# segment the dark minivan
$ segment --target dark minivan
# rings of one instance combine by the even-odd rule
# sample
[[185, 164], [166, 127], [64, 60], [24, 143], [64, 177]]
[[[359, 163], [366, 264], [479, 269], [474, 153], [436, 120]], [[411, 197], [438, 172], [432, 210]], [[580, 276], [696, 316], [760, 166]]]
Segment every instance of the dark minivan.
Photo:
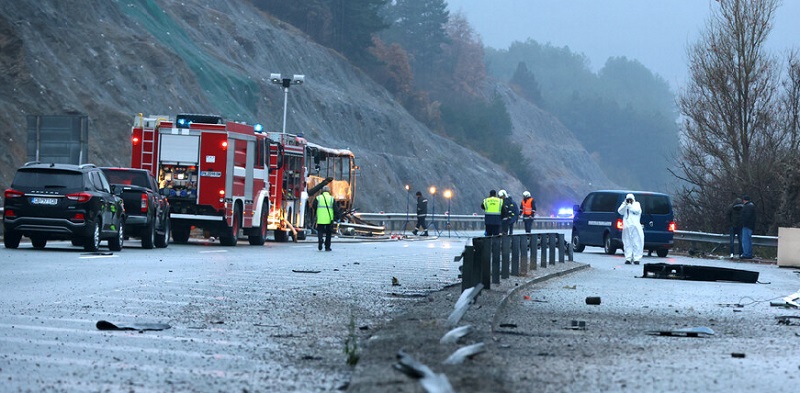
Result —
[[628, 193], [632, 193], [641, 205], [642, 209], [641, 223], [644, 230], [644, 248], [650, 255], [654, 250], [659, 257], [666, 257], [673, 244], [674, 232], [676, 228], [671, 200], [667, 194], [644, 191], [598, 190], [588, 194], [581, 204], [574, 207], [572, 238], [573, 247], [576, 252], [582, 252], [586, 246], [592, 246], [603, 247], [606, 254], [615, 254], [617, 250], [623, 248], [621, 237], [622, 229], [622, 218], [616, 211]]

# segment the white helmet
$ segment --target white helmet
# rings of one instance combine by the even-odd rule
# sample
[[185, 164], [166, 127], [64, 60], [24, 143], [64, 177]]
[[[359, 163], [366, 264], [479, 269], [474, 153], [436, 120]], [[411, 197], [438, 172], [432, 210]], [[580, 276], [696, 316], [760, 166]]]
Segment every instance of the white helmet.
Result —
[[530, 192], [526, 191], [524, 191], [522, 195], [524, 196], [522, 197], [526, 197], [526, 198], [531, 196]]
[[507, 193], [506, 191], [501, 189], [498, 193], [498, 197], [505, 198], [503, 197], [507, 197]]

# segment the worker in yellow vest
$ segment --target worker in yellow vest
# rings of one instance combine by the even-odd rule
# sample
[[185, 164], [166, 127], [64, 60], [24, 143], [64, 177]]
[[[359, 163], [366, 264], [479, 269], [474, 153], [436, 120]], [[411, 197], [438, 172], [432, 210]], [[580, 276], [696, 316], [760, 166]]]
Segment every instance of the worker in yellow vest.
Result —
[[491, 190], [488, 198], [484, 199], [484, 200], [480, 207], [484, 210], [485, 224], [485, 236], [495, 236], [500, 234], [500, 229], [502, 220], [501, 217], [501, 209], [503, 204], [503, 200], [497, 197], [497, 194], [495, 190]]
[[324, 235], [324, 241], [325, 251], [331, 251], [331, 240], [334, 222], [336, 216], [337, 208], [333, 197], [330, 193], [330, 186], [324, 186], [321, 193], [316, 198], [313, 203], [313, 207], [316, 212], [316, 226], [318, 237], [318, 250], [322, 251]]

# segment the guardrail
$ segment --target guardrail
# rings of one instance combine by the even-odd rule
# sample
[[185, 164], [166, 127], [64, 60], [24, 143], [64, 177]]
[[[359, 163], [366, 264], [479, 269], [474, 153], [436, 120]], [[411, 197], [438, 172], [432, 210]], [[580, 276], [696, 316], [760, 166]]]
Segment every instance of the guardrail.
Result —
[[[484, 225], [484, 215], [455, 215], [437, 214], [433, 216], [428, 214], [426, 223], [430, 226], [436, 224], [438, 230], [447, 229], [446, 224], [457, 230], [482, 230]], [[366, 221], [379, 222], [389, 230], [412, 230], [416, 223], [416, 215], [403, 213], [356, 213], [357, 216]], [[730, 235], [701, 232], [676, 230], [675, 235], [675, 240], [716, 244], [721, 245], [728, 244]], [[572, 229], [572, 218], [535, 217], [533, 227], [535, 229]], [[754, 235], [752, 239], [755, 246], [771, 247], [776, 248], [778, 244], [778, 237]], [[515, 228], [522, 228], [521, 220], [516, 223]]]
[[[461, 269], [462, 283], [462, 291], [480, 284], [486, 289], [490, 289], [492, 284], [499, 284], [501, 278], [507, 279], [511, 276], [526, 276], [529, 269], [534, 271], [540, 267], [545, 268], [558, 262], [563, 263], [567, 260], [573, 261], [573, 251], [571, 242], [565, 241], [564, 233], [539, 233], [535, 234], [524, 234], [505, 236], [478, 237], [472, 238], [471, 244], [466, 245], [462, 254], [456, 260], [463, 260]], [[540, 253], [540, 263], [537, 262], [537, 257]]]

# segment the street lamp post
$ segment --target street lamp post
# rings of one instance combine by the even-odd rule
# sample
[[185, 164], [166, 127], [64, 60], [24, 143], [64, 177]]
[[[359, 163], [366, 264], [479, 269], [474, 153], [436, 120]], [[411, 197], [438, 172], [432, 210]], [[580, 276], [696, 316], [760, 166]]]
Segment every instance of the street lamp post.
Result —
[[447, 224], [446, 224], [448, 231], [448, 238], [450, 238], [450, 232], [451, 228], [450, 217], [452, 213], [451, 210], [451, 205], [452, 191], [448, 189], [444, 191], [443, 196], [447, 199], [448, 203], [447, 218]]
[[437, 191], [435, 186], [431, 186], [429, 190], [430, 194], [431, 194], [432, 206], [432, 220], [430, 226], [432, 226], [433, 227], [435, 231], [437, 231], [437, 227], [435, 223], [435, 195], [436, 191]]
[[409, 218], [410, 200], [410, 185], [406, 184], [404, 187], [407, 193], [407, 203], [406, 216], [406, 220], [404, 224], [403, 235], [405, 235], [405, 233], [407, 226], [409, 222]]
[[295, 74], [290, 78], [282, 78], [281, 73], [270, 73], [270, 79], [271, 83], [281, 85], [284, 91], [283, 123], [282, 128], [282, 133], [286, 133], [287, 112], [289, 87], [292, 85], [300, 85], [304, 83], [304, 75]]

